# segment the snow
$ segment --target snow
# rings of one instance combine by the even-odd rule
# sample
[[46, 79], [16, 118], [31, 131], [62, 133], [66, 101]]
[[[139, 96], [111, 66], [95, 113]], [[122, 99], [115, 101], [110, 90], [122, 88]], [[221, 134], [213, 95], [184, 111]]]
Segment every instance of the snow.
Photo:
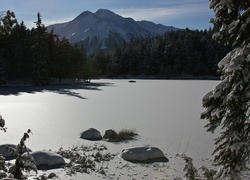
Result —
[[84, 33], [86, 33], [89, 29], [88, 27], [85, 31], [84, 29]]
[[87, 40], [87, 37], [83, 37], [85, 38], [80, 39], [84, 41], [86, 38]]
[[230, 62], [232, 53], [231, 52], [229, 53], [218, 63], [218, 67], [221, 69], [227, 64]]
[[218, 33], [214, 33], [212, 37], [212, 39], [219, 39], [220, 37], [220, 32], [216, 32]]
[[225, 87], [226, 87], [226, 82], [223, 81], [221, 82], [214, 88], [213, 93], [213, 98], [216, 99], [222, 97], [223, 92]]
[[204, 96], [202, 100], [203, 104], [206, 104], [212, 96], [213, 95], [213, 91], [208, 92], [205, 96]]
[[249, 61], [249, 58], [250, 48], [246, 47], [242, 48], [237, 48], [233, 50], [229, 53], [218, 63], [218, 67], [221, 69], [225, 68], [225, 72], [228, 73], [232, 73], [236, 71], [240, 71], [242, 70], [244, 61]]
[[[206, 122], [199, 119], [200, 114], [203, 110], [201, 102], [201, 98], [205, 93], [216, 85], [219, 81], [198, 81], [136, 80], [136, 83], [131, 84], [126, 80], [101, 80], [94, 80], [93, 84], [61, 86], [50, 88], [42, 88], [22, 87], [18, 95], [11, 94], [12, 90], [10, 87], [8, 96], [0, 96], [0, 110], [1, 114], [6, 121], [7, 133], [2, 132], [1, 136], [0, 143], [17, 143], [25, 130], [29, 127], [33, 133], [25, 144], [34, 151], [43, 149], [55, 151], [62, 147], [66, 149], [69, 147], [74, 147], [78, 145], [93, 145], [97, 143], [106, 145], [112, 154], [120, 154], [123, 149], [138, 146], [143, 146], [147, 145], [160, 148], [169, 160], [169, 163], [159, 163], [146, 165], [129, 163], [121, 159], [117, 155], [111, 162], [107, 163], [106, 178], [109, 179], [110, 174], [113, 174], [112, 178], [127, 179], [143, 179], [170, 179], [175, 175], [181, 176], [183, 172], [184, 162], [176, 153], [185, 153], [190, 157], [192, 157], [194, 166], [211, 165], [211, 154], [213, 151], [213, 140], [215, 135], [209, 133], [203, 128]], [[99, 130], [102, 134], [108, 129], [120, 130], [124, 128], [131, 129], [136, 129], [139, 135], [138, 140], [125, 143], [116, 144], [103, 141], [93, 142], [80, 139], [80, 132], [91, 127]], [[104, 177], [96, 172], [89, 174], [79, 174], [70, 178], [74, 179], [101, 179]], [[59, 169], [57, 170], [44, 171], [38, 172], [41, 174], [53, 172], [59, 175], [60, 179], [67, 179], [63, 170]]]
[[105, 44], [104, 40], [102, 43], [101, 49], [106, 49], [107, 47]]

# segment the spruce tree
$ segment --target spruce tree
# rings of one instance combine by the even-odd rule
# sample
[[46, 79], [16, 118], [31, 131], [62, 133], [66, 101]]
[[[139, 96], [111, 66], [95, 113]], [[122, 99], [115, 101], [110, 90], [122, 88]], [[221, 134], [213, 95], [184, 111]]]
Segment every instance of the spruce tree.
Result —
[[220, 28], [219, 32], [214, 34], [213, 38], [228, 45], [232, 45], [234, 49], [225, 56], [218, 64], [221, 81], [215, 88], [203, 97], [203, 106], [207, 109], [201, 114], [201, 118], [209, 120], [206, 126], [207, 131], [213, 132], [220, 127], [220, 135], [215, 140], [214, 163], [219, 166], [219, 170], [217, 171], [216, 178], [221, 179], [240, 179], [243, 171], [247, 170], [250, 153], [250, 118], [249, 120], [250, 112], [250, 37], [250, 0], [212, 0], [210, 3], [210, 8], [213, 8], [215, 13], [215, 18], [210, 21], [214, 23], [214, 25]]
[[0, 12], [0, 85], [6, 83], [8, 78], [8, 59], [5, 57], [8, 57], [8, 52], [10, 48], [9, 38], [13, 29], [17, 24], [17, 21], [15, 17], [15, 13], [8, 10], [9, 11], [4, 12]]
[[36, 27], [32, 41], [32, 47], [33, 67], [33, 83], [36, 85], [45, 85], [49, 84], [49, 71], [48, 64], [49, 58], [48, 53], [48, 49], [47, 34], [46, 29], [42, 23], [40, 13], [38, 13], [37, 16], [38, 19], [36, 23]]

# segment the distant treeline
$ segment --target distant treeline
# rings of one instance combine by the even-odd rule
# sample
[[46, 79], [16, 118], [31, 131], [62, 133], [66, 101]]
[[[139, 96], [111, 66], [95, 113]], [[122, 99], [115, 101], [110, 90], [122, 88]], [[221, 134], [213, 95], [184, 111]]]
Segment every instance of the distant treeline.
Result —
[[170, 32], [166, 33], [165, 35], [154, 38], [135, 41], [121, 46], [115, 46], [113, 50], [109, 52], [100, 52], [87, 57], [84, 48], [79, 46], [70, 44], [66, 38], [60, 39], [53, 32], [48, 32], [42, 23], [40, 14], [38, 13], [37, 18], [36, 27], [31, 29], [27, 29], [24, 22], [18, 23], [13, 12], [8, 11], [0, 13], [0, 85], [5, 84], [14, 79], [31, 80], [36, 85], [45, 85], [49, 84], [51, 78], [70, 78], [88, 80], [95, 77], [105, 77], [110, 78], [132, 76], [136, 76], [162, 78], [182, 77], [186, 75], [199, 76], [207, 76], [216, 75], [217, 64], [231, 48], [218, 43], [212, 40], [212, 35], [215, 31], [211, 29], [202, 31], [188, 29]]
[[105, 75], [108, 77], [126, 77], [127, 75], [147, 77], [164, 78], [174, 78], [183, 77], [187, 75], [196, 76], [217, 76], [217, 63], [232, 49], [211, 39], [215, 30], [210, 29], [208, 30], [194, 30], [186, 29], [166, 33], [165, 35], [159, 37], [137, 41], [134, 41], [128, 44], [121, 46], [116, 46], [111, 52], [107, 53], [101, 52], [94, 55], [90, 59], [98, 75]]

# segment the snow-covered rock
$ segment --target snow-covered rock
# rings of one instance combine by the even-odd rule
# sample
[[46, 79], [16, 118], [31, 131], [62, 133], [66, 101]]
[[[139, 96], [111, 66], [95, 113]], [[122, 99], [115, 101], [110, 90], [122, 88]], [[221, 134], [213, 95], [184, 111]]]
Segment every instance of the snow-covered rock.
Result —
[[166, 161], [167, 159], [164, 155], [164, 154], [159, 148], [155, 147], [145, 147], [141, 146], [143, 147], [133, 147], [122, 150], [122, 152], [120, 156], [122, 158], [125, 160], [135, 162], [141, 162], [149, 160], [165, 159]]
[[65, 160], [64, 159], [61, 155], [48, 151], [35, 151], [30, 153], [30, 155], [33, 157], [36, 164], [36, 166], [42, 166], [40, 165], [48, 166], [52, 166], [61, 165], [65, 164]]
[[7, 147], [14, 148], [16, 148], [16, 145], [12, 144], [2, 144], [4, 145], [0, 145], [0, 154], [4, 156], [6, 158], [10, 158], [14, 156], [8, 151]]
[[[12, 152], [10, 151], [15, 152], [16, 146], [15, 144], [3, 144], [1, 145], [0, 146], [0, 154], [8, 160], [13, 159], [17, 156], [16, 155], [11, 153]], [[32, 151], [30, 149], [26, 149], [30, 152]]]
[[90, 140], [100, 140], [102, 139], [102, 135], [101, 134], [98, 130], [93, 128], [90, 128], [82, 132], [80, 138]]

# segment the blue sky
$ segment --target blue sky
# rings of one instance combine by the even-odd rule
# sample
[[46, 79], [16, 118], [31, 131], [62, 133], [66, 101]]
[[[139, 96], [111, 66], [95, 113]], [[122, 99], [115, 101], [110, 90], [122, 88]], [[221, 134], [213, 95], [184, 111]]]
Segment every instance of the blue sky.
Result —
[[208, 20], [214, 16], [213, 10], [209, 9], [209, 0], [0, 0], [0, 12], [8, 10], [14, 11], [19, 22], [23, 21], [28, 28], [36, 26], [34, 22], [37, 20], [37, 12], [40, 12], [42, 17], [42, 21], [45, 26], [56, 23], [66, 22], [71, 20], [81, 13], [88, 10], [88, 11], [95, 12], [99, 9], [108, 9], [124, 17], [131, 17], [136, 20], [147, 20], [169, 26], [174, 26], [180, 28], [198, 29], [203, 30], [213, 26]]

